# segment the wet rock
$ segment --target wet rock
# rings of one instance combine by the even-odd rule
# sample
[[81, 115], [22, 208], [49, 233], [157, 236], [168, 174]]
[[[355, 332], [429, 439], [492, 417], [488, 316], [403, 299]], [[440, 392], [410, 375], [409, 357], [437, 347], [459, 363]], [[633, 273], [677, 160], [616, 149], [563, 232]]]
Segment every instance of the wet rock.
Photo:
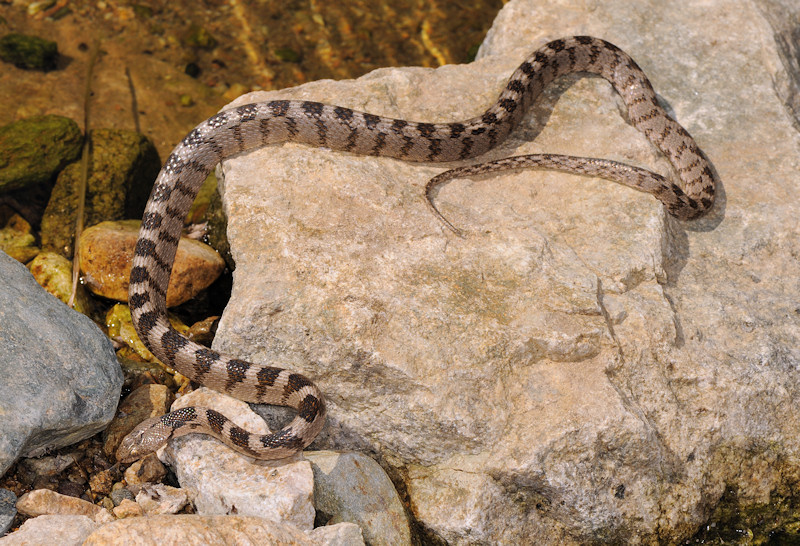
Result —
[[[139, 338], [133, 326], [129, 307], [127, 305], [117, 304], [107, 311], [106, 318], [106, 324], [108, 336], [118, 342], [127, 346], [120, 349], [116, 354], [126, 359], [125, 365], [128, 371], [134, 371], [144, 384], [150, 384], [146, 377], [149, 373], [160, 379], [159, 383], [169, 386], [179, 384], [178, 380], [179, 374], [172, 375], [164, 374], [164, 368]], [[178, 318], [169, 313], [168, 318], [174, 329], [180, 333], [185, 335], [188, 330], [188, 326], [184, 325]], [[146, 362], [136, 364], [131, 359], [140, 359]]]
[[[202, 515], [225, 514], [254, 515], [268, 517], [292, 524], [303, 530], [311, 530], [314, 521], [313, 494], [313, 473], [309, 462], [295, 460], [261, 461], [242, 456], [208, 435], [191, 434], [170, 440], [160, 459], [173, 468], [182, 488], [188, 491], [198, 513]], [[205, 388], [201, 388], [176, 400], [171, 410], [189, 406], [202, 406], [216, 409], [247, 430], [257, 433], [269, 433], [266, 423], [243, 402]]]
[[203, 345], [210, 346], [214, 336], [219, 319], [219, 316], [211, 316], [192, 325], [186, 333], [187, 337], [192, 340]]
[[10, 528], [17, 513], [16, 506], [17, 497], [13, 492], [7, 489], [0, 488], [0, 537], [2, 537]]
[[187, 505], [189, 501], [187, 491], [183, 489], [160, 484], [149, 484], [142, 487], [142, 488], [136, 496], [136, 501], [147, 515], [168, 514], [173, 514], [177, 513]]
[[9, 220], [5, 226], [0, 231], [0, 251], [4, 252], [21, 263], [26, 263], [35, 257], [40, 252], [39, 248], [35, 245], [35, 238], [30, 224], [20, 216], [15, 214]]
[[159, 481], [166, 476], [167, 470], [154, 453], [147, 456], [133, 463], [126, 470], [124, 476], [126, 482], [130, 485], [137, 485]]
[[82, 143], [82, 134], [77, 124], [70, 119], [55, 114], [24, 119], [0, 128], [0, 193], [50, 181], [64, 166], [78, 158]]
[[0, 345], [3, 379], [0, 383], [0, 436], [3, 440], [0, 450], [0, 476], [19, 456], [34, 457], [54, 448], [73, 444], [102, 430], [114, 415], [122, 383], [122, 375], [109, 340], [92, 321], [62, 304], [38, 285], [26, 268], [0, 251]]
[[[559, 36], [587, 33], [608, 39], [628, 51], [653, 79], [655, 89], [711, 159], [722, 183], [716, 207], [708, 217], [691, 223], [675, 221], [654, 198], [603, 180], [532, 171], [501, 173], [491, 178], [456, 180], [438, 189], [436, 204], [467, 235], [462, 240], [445, 231], [423, 203], [424, 182], [448, 167], [357, 156], [293, 144], [271, 146], [223, 162], [219, 184], [229, 219], [228, 235], [237, 266], [232, 298], [220, 321], [214, 347], [254, 362], [282, 362], [318, 382], [332, 402], [322, 445], [377, 452], [408, 493], [408, 506], [430, 543], [585, 543], [595, 540], [683, 543], [705, 522], [730, 482], [747, 503], [764, 504], [799, 472], [800, 338], [800, 260], [796, 191], [800, 144], [796, 113], [785, 106], [797, 96], [796, 29], [789, 24], [800, 16], [796, 2], [764, 2], [765, 12], [783, 5], [781, 42], [759, 6], [721, 1], [697, 5], [657, 2], [512, 0], [505, 5], [474, 63], [437, 69], [383, 69], [351, 82], [318, 82], [279, 92], [248, 94], [235, 104], [278, 99], [320, 100], [399, 118], [431, 121], [462, 120], [482, 113], [530, 51]], [[541, 151], [608, 158], [645, 165], [672, 177], [668, 163], [620, 113], [620, 99], [602, 78], [571, 77], [548, 88], [506, 143], [483, 159]]]
[[98, 524], [87, 516], [65, 515], [45, 515], [26, 520], [18, 530], [0, 540], [0, 546], [51, 546], [55, 544], [62, 546], [80, 546], [88, 536], [98, 528]]
[[[115, 222], [103, 222], [84, 231], [81, 237], [80, 264], [88, 288], [96, 294], [123, 302], [127, 301], [129, 280], [132, 257], [138, 235], [139, 221], [131, 220]], [[212, 248], [200, 242], [183, 237], [180, 241], [167, 295], [167, 305], [171, 307], [185, 302], [210, 285], [224, 270], [224, 262]]]
[[[46, 290], [64, 303], [68, 303], [72, 289], [72, 262], [59, 254], [52, 252], [40, 252], [28, 265], [29, 270], [38, 283]], [[76, 290], [75, 305], [74, 309], [83, 314], [90, 315], [93, 305], [83, 285], [78, 283]]]
[[16, 33], [10, 33], [0, 38], [0, 60], [13, 64], [19, 68], [34, 69], [46, 71], [55, 69], [58, 61], [58, 50], [56, 42], [33, 36]]
[[103, 451], [108, 457], [113, 457], [123, 438], [141, 422], [151, 417], [166, 413], [173, 400], [173, 396], [167, 386], [155, 384], [148, 384], [140, 387], [133, 391], [120, 402], [115, 418], [106, 430]]
[[107, 522], [113, 519], [110, 513], [102, 507], [72, 496], [63, 495], [47, 489], [40, 489], [26, 493], [19, 498], [16, 505], [18, 511], [25, 515], [34, 517], [44, 515], [80, 515], [88, 517], [99, 523]]
[[303, 453], [311, 463], [314, 474], [314, 505], [317, 511], [317, 519], [324, 518], [329, 525], [341, 522], [351, 522], [359, 526], [365, 541], [372, 545], [393, 544], [411, 544], [411, 534], [404, 507], [391, 481], [381, 467], [372, 459], [360, 453], [338, 453], [327, 451], [307, 451]]
[[[127, 218], [141, 218], [146, 201], [160, 168], [160, 161], [154, 145], [146, 136], [130, 131], [106, 129], [98, 129], [91, 132], [92, 151], [87, 182], [84, 221], [85, 226], [92, 226], [104, 221], [121, 220]], [[81, 163], [75, 163], [65, 168], [59, 175], [53, 190], [42, 220], [42, 244], [44, 248], [71, 258], [73, 253], [74, 232], [79, 204], [79, 189], [81, 181]]]

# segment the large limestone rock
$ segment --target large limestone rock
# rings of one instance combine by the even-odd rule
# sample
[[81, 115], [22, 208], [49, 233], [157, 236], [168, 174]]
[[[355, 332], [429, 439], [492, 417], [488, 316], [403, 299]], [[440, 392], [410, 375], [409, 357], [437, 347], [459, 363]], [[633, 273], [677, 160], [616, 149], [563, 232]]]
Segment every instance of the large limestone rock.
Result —
[[[587, 542], [678, 542], [692, 535], [712, 513], [729, 483], [745, 506], [766, 503], [798, 483], [800, 360], [797, 168], [800, 157], [797, 121], [785, 104], [796, 104], [797, 73], [787, 73], [770, 21], [798, 20], [798, 7], [719, 0], [705, 3], [511, 0], [501, 12], [475, 63], [438, 69], [381, 69], [355, 81], [317, 82], [287, 91], [247, 95], [234, 104], [278, 98], [313, 99], [406, 119], [444, 121], [467, 119], [491, 104], [513, 70], [532, 49], [555, 37], [587, 33], [610, 40], [629, 52], [650, 76], [665, 105], [690, 130], [711, 160], [722, 182], [715, 210], [703, 220], [683, 224], [667, 216], [655, 199], [608, 182], [556, 173], [527, 171], [449, 183], [437, 193], [439, 208], [467, 234], [463, 240], [442, 229], [423, 203], [423, 184], [444, 167], [338, 153], [292, 144], [274, 146], [226, 161], [221, 170], [232, 252], [237, 264], [233, 296], [217, 331], [216, 348], [254, 361], [287, 366], [313, 377], [326, 393], [331, 417], [319, 445], [373, 451], [402, 488], [425, 539], [459, 543]], [[620, 114], [621, 101], [600, 78], [567, 78], [546, 92], [522, 124], [489, 158], [542, 151], [611, 158], [669, 172], [669, 165]]]

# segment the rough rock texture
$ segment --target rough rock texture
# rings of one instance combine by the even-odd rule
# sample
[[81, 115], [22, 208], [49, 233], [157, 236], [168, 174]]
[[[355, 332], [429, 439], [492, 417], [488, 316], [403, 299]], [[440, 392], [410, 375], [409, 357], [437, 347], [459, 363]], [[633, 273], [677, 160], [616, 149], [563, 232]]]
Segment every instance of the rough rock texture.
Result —
[[98, 524], [87, 516], [65, 515], [46, 515], [27, 520], [17, 531], [0, 539], [0, 546], [51, 546], [55, 544], [62, 546], [80, 546], [91, 533], [97, 529]]
[[[443, 230], [422, 202], [423, 185], [444, 167], [335, 153], [294, 144], [274, 146], [225, 161], [221, 173], [235, 270], [233, 296], [219, 326], [216, 348], [254, 361], [292, 367], [319, 382], [331, 409], [322, 445], [374, 450], [407, 492], [409, 505], [427, 539], [458, 543], [519, 543], [534, 535], [542, 542], [628, 541], [675, 542], [692, 535], [711, 514], [729, 483], [744, 503], [764, 504], [797, 491], [799, 482], [800, 320], [797, 296], [800, 290], [797, 178], [800, 149], [796, 122], [774, 82], [798, 81], [798, 74], [787, 75], [766, 12], [783, 9], [798, 21], [797, 5], [720, 0], [701, 4], [511, 0], [501, 12], [475, 64], [437, 69], [378, 70], [356, 81], [317, 82], [287, 91], [246, 95], [234, 104], [281, 97], [320, 100], [407, 119], [434, 121], [460, 120], [483, 112], [527, 53], [548, 40], [577, 33], [604, 37], [631, 53], [649, 76], [667, 106], [698, 140], [722, 180], [716, 206], [708, 217], [688, 224], [675, 221], [650, 197], [603, 181], [555, 173], [528, 171], [449, 183], [435, 196], [442, 211], [468, 235], [462, 240]], [[507, 142], [488, 157], [544, 151], [618, 159], [669, 173], [669, 165], [620, 114], [621, 101], [600, 78], [567, 78], [549, 90]]]
[[114, 415], [123, 379], [121, 371], [110, 342], [100, 329], [86, 317], [70, 309], [39, 286], [24, 267], [0, 251], [0, 367], [2, 379], [0, 387], [0, 476], [20, 456], [37, 456], [52, 448], [70, 445], [101, 431]]
[[[119, 301], [127, 301], [131, 264], [140, 224], [136, 219], [112, 222], [102, 222], [87, 229], [80, 236], [80, 267], [88, 287], [93, 293]], [[206, 288], [217, 279], [224, 269], [226, 263], [211, 247], [197, 240], [181, 237], [167, 293], [167, 305], [171, 307], [184, 303]]]
[[[346, 544], [356, 546], [364, 543], [353, 540], [348, 542], [337, 540], [337, 533], [305, 533], [291, 525], [253, 516], [225, 516], [164, 515], [142, 518], [132, 518], [117, 521], [102, 527], [89, 536], [83, 544], [87, 546], [112, 544], [147, 545], [176, 544], [206, 546], [227, 546], [239, 544], [266, 544], [278, 546], [313, 545], [321, 546]], [[348, 528], [341, 530], [350, 537], [354, 537], [352, 524], [339, 524]]]
[[100, 506], [84, 500], [55, 492], [48, 489], [37, 489], [24, 494], [18, 500], [16, 506], [20, 513], [33, 517], [43, 515], [61, 515], [84, 516], [88, 517], [99, 523], [109, 522], [114, 519], [107, 510]]

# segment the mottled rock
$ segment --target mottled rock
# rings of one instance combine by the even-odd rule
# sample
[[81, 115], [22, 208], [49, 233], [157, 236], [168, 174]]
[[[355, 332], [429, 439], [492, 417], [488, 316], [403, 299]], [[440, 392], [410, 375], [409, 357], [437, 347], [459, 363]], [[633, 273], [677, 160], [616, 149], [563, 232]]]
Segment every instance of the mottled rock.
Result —
[[38, 255], [40, 250], [35, 243], [35, 238], [31, 226], [25, 219], [20, 216], [15, 214], [10, 218], [6, 224], [0, 231], [0, 251], [4, 252], [21, 263], [26, 263]]
[[5, 192], [40, 183], [49, 182], [64, 166], [78, 158], [82, 143], [82, 134], [77, 124], [72, 120], [61, 116], [46, 115], [24, 119], [0, 128], [0, 192]]
[[2, 537], [10, 528], [17, 513], [16, 506], [17, 497], [13, 492], [7, 489], [0, 488], [0, 537]]
[[0, 539], [0, 546], [51, 546], [55, 544], [62, 546], [80, 546], [89, 535], [98, 528], [98, 524], [87, 516], [65, 515], [45, 515], [26, 520], [17, 531]]
[[13, 64], [19, 68], [36, 69], [46, 71], [55, 69], [58, 61], [58, 48], [56, 42], [38, 37], [19, 33], [10, 33], [0, 38], [0, 60]]
[[138, 388], [126, 396], [119, 405], [116, 417], [106, 430], [103, 450], [106, 455], [110, 457], [114, 455], [123, 438], [141, 422], [151, 417], [166, 413], [174, 398], [169, 389], [165, 385], [147, 384]]
[[130, 485], [138, 485], [148, 483], [153, 483], [161, 480], [166, 474], [166, 469], [155, 454], [151, 454], [137, 461], [127, 468], [124, 475], [126, 482]]
[[303, 454], [311, 463], [314, 474], [314, 505], [317, 511], [317, 519], [326, 518], [329, 525], [341, 522], [351, 522], [358, 525], [365, 541], [374, 546], [380, 545], [411, 544], [411, 534], [404, 507], [391, 481], [381, 467], [372, 459], [360, 453], [338, 453], [327, 451], [307, 451]]
[[[114, 222], [103, 222], [84, 231], [81, 237], [80, 267], [87, 285], [93, 293], [123, 302], [127, 301], [130, 270], [140, 222], [135, 220]], [[224, 262], [212, 248], [201, 242], [183, 237], [180, 241], [167, 293], [167, 305], [171, 307], [187, 301], [206, 288], [221, 274], [225, 266]]]
[[114, 516], [119, 519], [135, 517], [139, 517], [144, 515], [144, 511], [141, 505], [134, 501], [127, 499], [123, 499], [119, 505], [115, 506], [112, 510]]
[[[777, 48], [772, 28], [758, 7], [729, 0], [702, 3], [512, 0], [502, 10], [475, 63], [438, 69], [382, 69], [355, 81], [318, 82], [279, 92], [249, 94], [233, 104], [280, 98], [319, 100], [406, 119], [447, 122], [479, 115], [492, 103], [514, 69], [533, 49], [558, 36], [591, 33], [626, 49], [647, 72], [664, 103], [697, 139], [722, 181], [716, 205], [709, 217], [686, 224], [672, 219], [652, 197], [605, 181], [557, 173], [524, 171], [446, 184], [434, 196], [443, 213], [467, 234], [462, 240], [447, 232], [428, 211], [423, 199], [423, 184], [446, 167], [348, 155], [295, 144], [272, 146], [227, 160], [218, 171], [236, 268], [232, 298], [219, 324], [214, 347], [255, 362], [279, 362], [317, 380], [331, 405], [323, 446], [374, 450], [403, 485], [426, 542], [473, 543], [566, 543], [642, 541], [678, 543], [690, 537], [710, 515], [728, 483], [736, 483], [739, 500], [765, 504], [785, 481], [796, 486], [800, 395], [799, 237], [796, 191], [800, 144], [795, 116], [788, 108], [792, 82], [800, 81], [797, 70]], [[620, 100], [603, 79], [572, 77], [551, 86], [507, 141], [484, 159], [541, 151], [608, 158], [647, 166], [671, 176], [669, 164], [620, 114]], [[769, 2], [763, 10], [784, 6], [783, 22], [800, 17], [795, 3]]]
[[113, 517], [102, 507], [81, 499], [57, 493], [47, 489], [39, 489], [24, 494], [18, 500], [16, 506], [18, 511], [25, 515], [34, 517], [44, 515], [80, 515], [88, 517], [99, 523], [110, 521]]
[[[132, 131], [109, 129], [98, 129], [91, 132], [92, 151], [86, 190], [87, 197], [84, 206], [84, 226], [92, 226], [104, 221], [122, 220], [128, 218], [141, 218], [147, 198], [160, 168], [160, 161], [154, 145], [148, 137]], [[82, 174], [80, 163], [75, 163], [65, 168], [59, 175], [53, 190], [42, 220], [42, 247], [71, 258], [73, 254], [74, 232], [79, 204], [79, 190]]]
[[175, 544], [205, 546], [228, 546], [236, 544], [267, 544], [276, 546], [315, 545], [322, 544], [291, 525], [253, 516], [208, 516], [186, 515], [162, 515], [148, 517], [119, 520], [101, 527], [86, 539], [85, 546], [116, 544], [148, 545]]
[[110, 497], [115, 506], [119, 506], [123, 500], [135, 501], [135, 497], [133, 493], [129, 489], [125, 487], [121, 487], [117, 488], [115, 483], [115, 486], [111, 492]]
[[139, 492], [136, 496], [136, 501], [141, 507], [147, 515], [168, 514], [174, 514], [178, 512], [188, 504], [189, 500], [186, 490], [161, 484], [146, 484]]
[[99, 495], [107, 495], [111, 492], [115, 476], [120, 475], [116, 469], [106, 469], [93, 473], [90, 477], [89, 482], [89, 486], [92, 492]]
[[[292, 524], [303, 530], [312, 529], [315, 514], [312, 502], [314, 488], [312, 467], [308, 461], [300, 460], [260, 461], [240, 455], [208, 435], [192, 434], [170, 440], [160, 459], [172, 467], [182, 488], [188, 491], [199, 515], [226, 514], [253, 515], [267, 517]], [[250, 409], [246, 403], [205, 388], [201, 388], [176, 400], [171, 409], [192, 406], [212, 407], [234, 421], [237, 425], [256, 433], [269, 433], [264, 421]]]
[[[28, 265], [29, 270], [38, 283], [46, 290], [64, 303], [68, 303], [71, 295], [72, 287], [72, 262], [59, 254], [52, 252], [40, 252]], [[83, 285], [78, 283], [76, 290], [75, 305], [74, 309], [82, 314], [89, 315], [93, 306]]]
[[0, 361], [3, 379], [0, 386], [0, 476], [20, 456], [34, 457], [54, 448], [69, 445], [91, 436], [104, 428], [114, 415], [122, 383], [122, 375], [110, 342], [100, 329], [88, 318], [70, 309], [39, 286], [24, 266], [0, 251]]

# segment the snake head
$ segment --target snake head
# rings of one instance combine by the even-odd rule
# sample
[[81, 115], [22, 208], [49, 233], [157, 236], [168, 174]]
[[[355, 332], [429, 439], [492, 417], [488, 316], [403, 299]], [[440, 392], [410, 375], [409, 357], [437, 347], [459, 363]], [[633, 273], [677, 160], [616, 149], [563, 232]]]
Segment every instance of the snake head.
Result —
[[139, 424], [128, 434], [123, 439], [116, 452], [116, 458], [121, 463], [129, 463], [137, 460], [157, 450], [169, 440], [173, 432], [173, 428], [165, 424], [162, 416], [157, 416], [146, 420]]

